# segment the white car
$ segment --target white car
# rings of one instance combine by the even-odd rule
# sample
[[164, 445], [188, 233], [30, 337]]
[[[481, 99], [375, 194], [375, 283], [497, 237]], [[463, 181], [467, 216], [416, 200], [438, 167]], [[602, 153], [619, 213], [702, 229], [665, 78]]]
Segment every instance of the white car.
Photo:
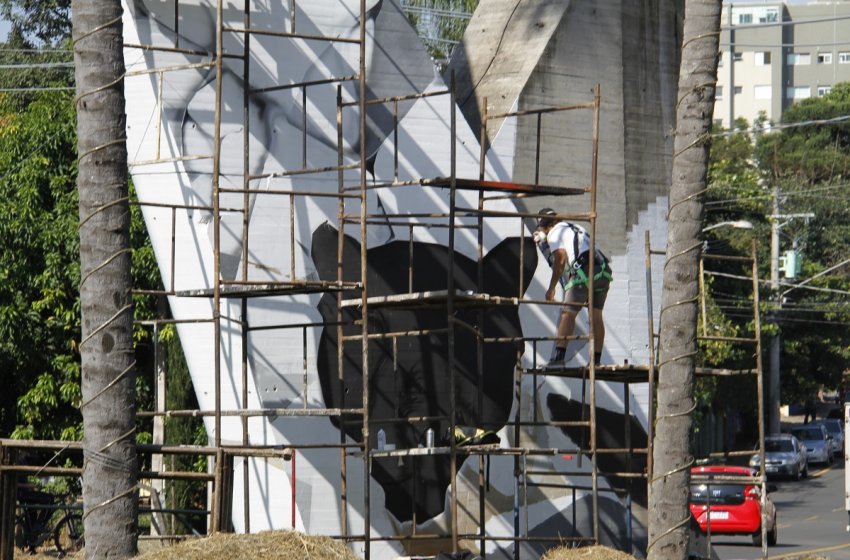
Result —
[[794, 427], [789, 432], [799, 439], [807, 449], [807, 459], [809, 463], [816, 463], [831, 464], [833, 461], [833, 443], [832, 438], [828, 433], [826, 428], [821, 424], [812, 424], [814, 423]]
[[832, 436], [833, 442], [833, 451], [836, 456], [842, 456], [844, 451], [845, 443], [845, 435], [843, 430], [842, 421], [838, 419], [826, 419], [815, 422], [815, 424], [822, 424], [826, 429], [828, 433]]
[[[796, 437], [790, 434], [767, 435], [764, 440], [765, 462], [765, 472], [768, 477], [786, 476], [798, 480], [808, 475], [808, 465], [806, 448]], [[750, 459], [749, 466], [757, 470], [760, 465], [760, 454], [755, 454]]]

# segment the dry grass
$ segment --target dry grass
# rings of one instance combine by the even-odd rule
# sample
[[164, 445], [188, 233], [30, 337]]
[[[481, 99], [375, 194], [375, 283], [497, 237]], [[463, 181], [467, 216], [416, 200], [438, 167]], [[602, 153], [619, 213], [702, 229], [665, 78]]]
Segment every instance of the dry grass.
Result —
[[635, 557], [622, 551], [603, 546], [594, 546], [578, 548], [564, 546], [551, 549], [545, 553], [541, 560], [635, 560]]
[[176, 545], [140, 555], [138, 560], [224, 560], [247, 559], [280, 560], [358, 560], [356, 556], [341, 542], [326, 537], [306, 535], [302, 533], [291, 531], [270, 531], [261, 533], [245, 535], [227, 534], [217, 534], [204, 538], [188, 540]]
[[[208, 537], [189, 540], [173, 546], [162, 548], [137, 556], [138, 560], [309, 560], [359, 560], [343, 543], [326, 537], [312, 536], [290, 531], [270, 531], [252, 535], [218, 534]], [[633, 556], [621, 551], [603, 546], [575, 548], [565, 546], [549, 550], [540, 560], [636, 560]], [[58, 556], [54, 553], [25, 554], [15, 549], [15, 560], [55, 560]], [[806, 554], [787, 560], [830, 560], [821, 556]], [[82, 551], [73, 556], [65, 556], [66, 559], [82, 560], [85, 555]]]

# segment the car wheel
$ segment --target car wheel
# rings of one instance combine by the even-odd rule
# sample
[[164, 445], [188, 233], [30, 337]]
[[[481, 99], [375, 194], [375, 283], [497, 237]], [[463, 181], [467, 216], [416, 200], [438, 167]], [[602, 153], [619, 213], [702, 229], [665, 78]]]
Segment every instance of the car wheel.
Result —
[[806, 463], [803, 469], [802, 477], [805, 478], [809, 477], [808, 476], [808, 463]]
[[778, 527], [775, 518], [774, 520], [773, 527], [767, 534], [767, 540], [768, 546], [776, 546], [778, 539]]
[[761, 547], [762, 545], [762, 536], [761, 529], [760, 529], [755, 533], [754, 533], [752, 537], [753, 545], [756, 547]]

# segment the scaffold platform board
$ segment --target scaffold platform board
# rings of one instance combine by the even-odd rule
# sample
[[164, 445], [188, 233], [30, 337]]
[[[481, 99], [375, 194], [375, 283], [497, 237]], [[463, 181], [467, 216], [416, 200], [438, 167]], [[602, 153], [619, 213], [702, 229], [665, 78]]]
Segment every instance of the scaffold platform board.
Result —
[[[360, 289], [359, 283], [317, 282], [287, 282], [282, 283], [232, 284], [221, 285], [219, 293], [221, 298], [246, 298], [295, 295]], [[209, 298], [214, 296], [214, 288], [202, 288], [204, 289], [184, 290], [175, 291], [175, 295], [179, 297], [200, 297]]]
[[[429, 291], [381, 296], [372, 296], [365, 299], [366, 304], [371, 307], [390, 308], [423, 308], [434, 307], [445, 308], [450, 295], [448, 290]], [[469, 291], [456, 290], [453, 296], [453, 306], [460, 308], [506, 306], [519, 306], [519, 298], [511, 297], [497, 296]], [[364, 300], [360, 298], [342, 300], [340, 306], [343, 308], [362, 307]]]
[[[548, 185], [477, 179], [455, 178], [455, 188], [463, 190], [477, 190], [495, 192], [503, 192], [542, 195], [583, 195], [589, 192], [589, 188], [568, 187]], [[442, 178], [421, 179], [420, 185], [447, 188], [451, 187], [451, 178]]]

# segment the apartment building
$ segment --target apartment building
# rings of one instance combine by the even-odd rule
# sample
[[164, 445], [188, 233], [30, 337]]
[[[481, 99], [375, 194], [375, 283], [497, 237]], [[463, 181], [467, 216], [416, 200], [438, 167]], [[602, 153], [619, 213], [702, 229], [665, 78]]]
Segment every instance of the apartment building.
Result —
[[752, 124], [762, 111], [770, 121], [778, 122], [787, 107], [799, 100], [828, 93], [837, 82], [850, 81], [850, 0], [816, 0], [752, 1], [724, 2], [720, 43], [721, 57], [719, 62], [717, 98], [714, 111], [714, 122], [728, 128], [736, 118], [742, 117]]

